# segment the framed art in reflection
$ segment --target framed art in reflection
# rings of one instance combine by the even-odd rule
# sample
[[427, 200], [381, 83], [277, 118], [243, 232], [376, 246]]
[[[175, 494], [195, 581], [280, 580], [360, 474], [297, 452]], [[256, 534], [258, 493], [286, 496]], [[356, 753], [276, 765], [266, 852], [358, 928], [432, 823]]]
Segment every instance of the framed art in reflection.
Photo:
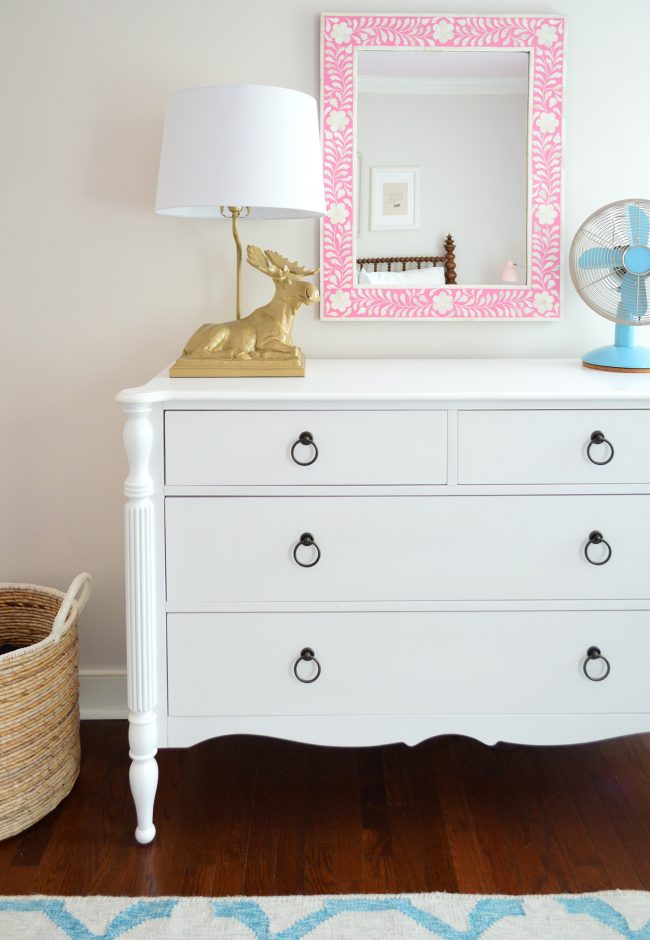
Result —
[[419, 227], [418, 212], [419, 185], [419, 168], [411, 166], [403, 167], [372, 166], [370, 170], [370, 229], [374, 231], [390, 231], [416, 229]]

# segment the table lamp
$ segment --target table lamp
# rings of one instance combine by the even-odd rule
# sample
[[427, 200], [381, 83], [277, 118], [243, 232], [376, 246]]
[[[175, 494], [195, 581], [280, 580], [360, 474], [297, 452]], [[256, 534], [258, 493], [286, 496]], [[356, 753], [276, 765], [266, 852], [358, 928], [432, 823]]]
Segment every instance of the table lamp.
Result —
[[304, 356], [291, 342], [292, 321], [298, 306], [319, 300], [318, 288], [303, 279], [318, 272], [291, 262], [277, 252], [248, 246], [248, 263], [273, 279], [276, 293], [270, 303], [241, 318], [241, 272], [242, 252], [238, 229], [239, 218], [280, 219], [319, 217], [325, 213], [322, 167], [316, 100], [307, 94], [281, 87], [256, 85], [224, 85], [184, 89], [171, 95], [166, 111], [155, 208], [162, 215], [182, 217], [230, 219], [237, 253], [236, 282], [236, 320], [224, 323], [203, 325], [188, 341], [182, 355], [169, 371], [174, 376], [304, 375]]

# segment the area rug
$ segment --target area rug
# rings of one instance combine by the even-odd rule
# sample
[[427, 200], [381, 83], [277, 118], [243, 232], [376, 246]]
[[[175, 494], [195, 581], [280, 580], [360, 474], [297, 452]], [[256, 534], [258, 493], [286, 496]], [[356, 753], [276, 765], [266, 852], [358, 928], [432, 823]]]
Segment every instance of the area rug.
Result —
[[181, 940], [393, 940], [425, 940], [432, 937], [448, 940], [612, 940], [620, 937], [632, 940], [650, 940], [650, 893], [618, 891], [584, 895], [510, 896], [479, 896], [448, 894], [321, 896], [245, 898], [179, 898], [49, 897], [37, 896], [0, 898], [0, 940]]

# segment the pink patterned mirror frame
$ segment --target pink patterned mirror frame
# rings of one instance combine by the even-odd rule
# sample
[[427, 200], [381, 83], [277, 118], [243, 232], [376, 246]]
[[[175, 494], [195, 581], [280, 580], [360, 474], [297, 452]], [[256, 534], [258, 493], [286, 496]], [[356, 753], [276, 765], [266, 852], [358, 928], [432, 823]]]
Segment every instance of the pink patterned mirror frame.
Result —
[[[493, 16], [438, 16], [344, 15], [324, 14], [322, 20], [322, 109], [324, 176], [327, 213], [322, 222], [321, 318], [343, 320], [382, 319], [419, 320], [428, 319], [551, 320], [560, 316], [560, 229], [562, 166], [562, 115], [564, 22], [561, 17]], [[355, 50], [377, 48], [409, 47], [451, 49], [514, 49], [530, 53], [530, 98], [528, 136], [529, 169], [528, 234], [528, 277], [526, 285], [466, 286], [459, 283], [438, 288], [392, 289], [356, 286], [355, 213], [353, 204], [355, 155]], [[457, 246], [459, 268], [462, 263], [462, 245]]]

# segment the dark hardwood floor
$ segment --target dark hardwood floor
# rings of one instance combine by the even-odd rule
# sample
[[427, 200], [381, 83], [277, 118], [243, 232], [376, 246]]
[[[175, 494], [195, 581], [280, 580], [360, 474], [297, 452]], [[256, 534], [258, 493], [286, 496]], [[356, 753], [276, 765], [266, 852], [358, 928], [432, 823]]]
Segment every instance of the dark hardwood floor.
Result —
[[149, 847], [138, 846], [133, 839], [134, 817], [127, 781], [127, 730], [125, 721], [82, 722], [82, 772], [75, 789], [59, 808], [26, 833], [0, 843], [0, 894], [234, 895], [443, 891], [479, 893], [531, 893], [650, 888], [650, 735], [579, 746], [538, 748], [502, 745], [491, 748], [462, 737], [437, 738], [413, 748], [399, 745], [368, 749], [330, 749], [257, 738], [234, 737], [210, 741], [188, 750], [160, 751], [160, 782], [156, 806], [157, 839]]

